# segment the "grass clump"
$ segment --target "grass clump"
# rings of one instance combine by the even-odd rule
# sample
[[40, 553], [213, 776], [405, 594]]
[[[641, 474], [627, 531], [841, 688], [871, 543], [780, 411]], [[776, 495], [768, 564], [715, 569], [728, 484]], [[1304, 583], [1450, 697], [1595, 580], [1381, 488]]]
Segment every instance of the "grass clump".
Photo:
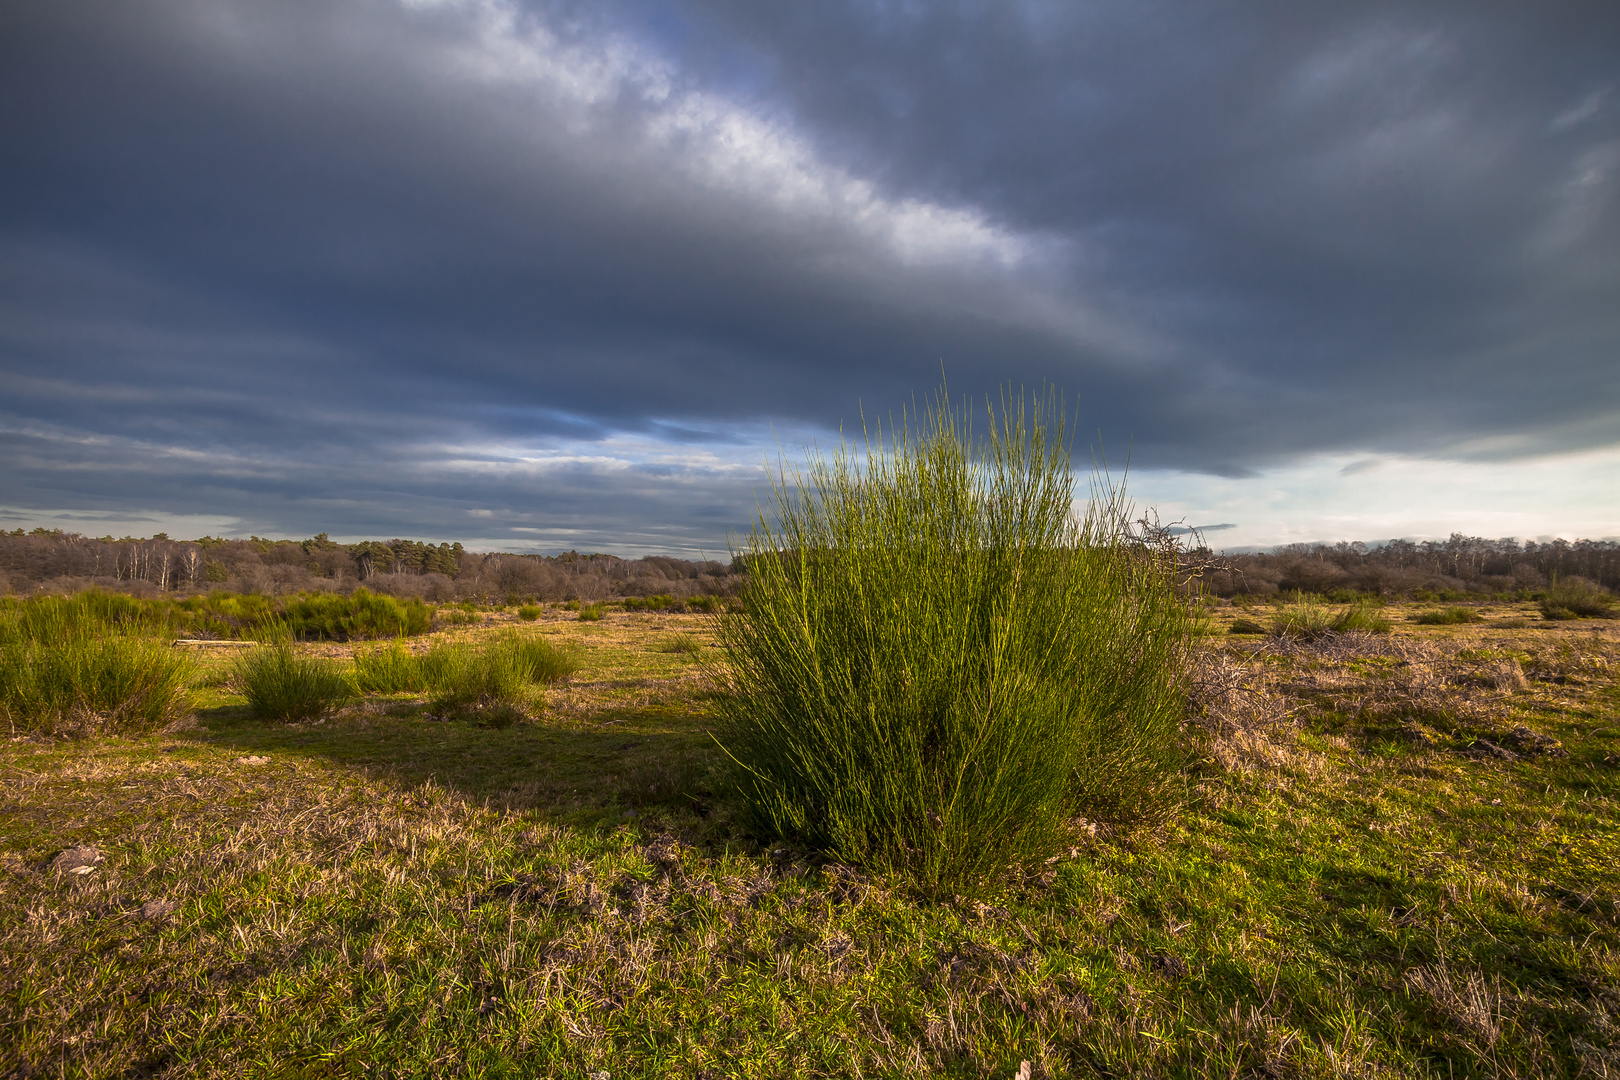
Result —
[[0, 714], [12, 732], [52, 734], [126, 734], [155, 730], [182, 716], [190, 706], [186, 688], [194, 668], [191, 659], [172, 648], [137, 600], [94, 591], [69, 598], [45, 597], [9, 603], [0, 609]]
[[1323, 606], [1309, 602], [1302, 602], [1283, 609], [1273, 616], [1270, 626], [1271, 635], [1277, 637], [1294, 637], [1313, 640], [1333, 632], [1333, 617]]
[[1481, 622], [1483, 617], [1474, 609], [1460, 606], [1452, 606], [1441, 609], [1423, 612], [1416, 616], [1414, 622], [1423, 625], [1458, 625]]
[[388, 645], [367, 649], [357, 649], [354, 656], [354, 687], [362, 693], [399, 693], [424, 691], [427, 687], [420, 660], [396, 641]]
[[536, 621], [542, 616], [543, 608], [536, 604], [525, 604], [520, 606], [516, 609], [516, 613], [521, 620], [529, 622]]
[[595, 604], [584, 604], [578, 607], [578, 620], [583, 621], [601, 621], [606, 610], [602, 603]]
[[292, 642], [284, 638], [256, 648], [236, 661], [235, 680], [255, 717], [287, 723], [316, 721], [329, 717], [352, 698], [351, 686], [337, 663], [328, 659], [300, 652]]
[[572, 656], [541, 639], [504, 633], [480, 648], [461, 642], [438, 644], [421, 658], [420, 665], [432, 709], [451, 714], [482, 712], [510, 719], [522, 714], [530, 703], [533, 686], [556, 682], [577, 671], [578, 663]]
[[1161, 555], [1130, 544], [1127, 507], [1118, 488], [1097, 485], [1084, 519], [1073, 514], [1074, 483], [1061, 411], [1050, 396], [1029, 405], [1016, 399], [990, 415], [989, 437], [975, 441], [967, 417], [942, 400], [884, 440], [881, 430], [858, 462], [847, 448], [774, 485], [775, 525], [761, 518], [749, 540], [742, 612], [720, 616], [719, 632], [728, 660], [720, 741], [738, 767], [737, 781], [760, 827], [821, 847], [844, 861], [895, 874], [930, 894], [992, 892], [1066, 843], [1062, 825], [1073, 814], [1125, 823], [1163, 809], [1166, 780], [1182, 763], [1183, 676], [1188, 620]]
[[1230, 624], [1229, 633], [1234, 635], [1245, 634], [1263, 634], [1267, 632], [1265, 626], [1255, 620], [1244, 617], [1238, 617]]
[[[1372, 605], [1365, 603], [1354, 604], [1335, 614], [1323, 605], [1307, 599], [1281, 610], [1273, 616], [1269, 629], [1270, 635], [1281, 638], [1298, 638], [1310, 641], [1341, 633], [1389, 633], [1394, 624]], [[1251, 620], [1237, 620], [1255, 626]]]
[[1393, 621], [1381, 614], [1375, 606], [1365, 603], [1358, 603], [1347, 608], [1336, 617], [1331, 624], [1331, 629], [1341, 633], [1354, 632], [1380, 634], [1389, 633], [1393, 627]]
[[505, 651], [511, 654], [513, 661], [524, 673], [527, 680], [534, 684], [551, 684], [567, 678], [579, 670], [579, 662], [573, 654], [542, 638], [508, 632], [499, 636], [485, 649]]
[[1555, 580], [1542, 597], [1540, 607], [1543, 617], [1549, 620], [1569, 620], [1579, 618], [1615, 618], [1615, 598], [1600, 586], [1584, 578], [1570, 576]]

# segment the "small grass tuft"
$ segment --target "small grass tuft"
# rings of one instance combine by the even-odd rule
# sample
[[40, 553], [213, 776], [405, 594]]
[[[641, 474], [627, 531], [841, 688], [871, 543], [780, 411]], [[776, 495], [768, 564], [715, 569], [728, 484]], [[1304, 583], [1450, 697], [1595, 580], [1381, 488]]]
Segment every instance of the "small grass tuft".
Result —
[[238, 659], [234, 674], [236, 682], [255, 717], [287, 723], [317, 721], [330, 716], [350, 700], [353, 690], [338, 665], [331, 660], [301, 652], [291, 642], [283, 640], [257, 648]]
[[420, 660], [396, 641], [388, 645], [369, 649], [357, 649], [354, 656], [354, 681], [356, 689], [363, 693], [386, 693], [420, 692], [426, 690], [427, 685]]
[[1271, 636], [1282, 638], [1290, 637], [1314, 640], [1333, 632], [1333, 618], [1324, 607], [1307, 601], [1282, 609], [1273, 616], [1270, 627]]
[[529, 636], [510, 631], [498, 635], [486, 647], [486, 652], [493, 650], [508, 652], [529, 683], [550, 684], [565, 680], [579, 670], [580, 663], [575, 655], [540, 637]]
[[533, 604], [525, 604], [518, 607], [516, 613], [521, 620], [529, 622], [536, 621], [541, 617], [543, 610], [539, 605]]
[[1389, 633], [1393, 627], [1393, 621], [1381, 614], [1375, 606], [1367, 603], [1359, 603], [1346, 608], [1331, 622], [1331, 629], [1337, 632], [1354, 632], [1380, 634]]
[[586, 604], [579, 607], [579, 613], [578, 617], [580, 621], [599, 621], [603, 618], [605, 611], [604, 605], [600, 603]]
[[532, 686], [560, 681], [578, 669], [576, 658], [541, 639], [508, 632], [491, 639], [481, 648], [462, 642], [439, 643], [420, 660], [430, 699], [430, 708], [451, 715], [478, 712], [487, 720], [492, 715], [489, 710], [504, 710], [503, 717], [522, 712], [531, 704]]

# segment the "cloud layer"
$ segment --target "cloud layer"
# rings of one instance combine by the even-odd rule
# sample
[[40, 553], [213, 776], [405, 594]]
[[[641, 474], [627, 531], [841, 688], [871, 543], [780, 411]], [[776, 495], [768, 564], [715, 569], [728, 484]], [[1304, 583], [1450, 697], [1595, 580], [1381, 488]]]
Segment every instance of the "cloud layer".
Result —
[[522, 4], [500, 0], [343, 0], [321, 3], [131, 2], [11, 5], [0, 18], [0, 366], [4, 514], [214, 515], [260, 533], [395, 534], [633, 550], [713, 549], [749, 520], [765, 454], [902, 407], [946, 375], [959, 392], [1049, 382], [1067, 390], [1087, 438], [1150, 474], [1254, 477], [1329, 457], [1511, 462], [1620, 444], [1620, 95], [1609, 49], [1617, 19], [1598, 5], [1553, 9], [1475, 4], [1174, 6], [1137, 3], [972, 5]]

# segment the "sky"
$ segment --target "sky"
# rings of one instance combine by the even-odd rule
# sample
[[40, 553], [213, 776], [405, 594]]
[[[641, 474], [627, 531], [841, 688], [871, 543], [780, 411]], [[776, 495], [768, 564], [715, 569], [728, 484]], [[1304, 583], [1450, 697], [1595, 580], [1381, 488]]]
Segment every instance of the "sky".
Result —
[[768, 495], [768, 469], [928, 398], [941, 384], [972, 399], [1046, 384], [1065, 395], [1081, 469], [1102, 458], [1141, 506], [1204, 531], [1212, 547], [1469, 535], [1620, 537], [1620, 9], [1601, 3], [1059, 3], [412, 0], [20, 0], [0, 6], [0, 526], [101, 533], [457, 540], [482, 549], [726, 556]]

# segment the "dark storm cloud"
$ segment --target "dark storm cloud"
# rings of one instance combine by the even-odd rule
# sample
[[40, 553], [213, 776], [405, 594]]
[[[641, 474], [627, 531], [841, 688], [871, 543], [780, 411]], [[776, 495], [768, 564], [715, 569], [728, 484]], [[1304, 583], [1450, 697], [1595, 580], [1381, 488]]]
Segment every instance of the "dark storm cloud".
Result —
[[15, 3], [0, 15], [0, 431], [7, 506], [229, 513], [265, 532], [407, 532], [575, 546], [537, 529], [593, 529], [650, 548], [709, 543], [747, 522], [765, 425], [798, 432], [900, 407], [946, 374], [956, 391], [1053, 382], [1079, 402], [1080, 428], [1135, 464], [1240, 476], [1312, 451], [1503, 456], [1612, 444], [1620, 428], [1620, 211], [1620, 34], [1603, 5], [888, 5], [392, 3], [176, 3]]

